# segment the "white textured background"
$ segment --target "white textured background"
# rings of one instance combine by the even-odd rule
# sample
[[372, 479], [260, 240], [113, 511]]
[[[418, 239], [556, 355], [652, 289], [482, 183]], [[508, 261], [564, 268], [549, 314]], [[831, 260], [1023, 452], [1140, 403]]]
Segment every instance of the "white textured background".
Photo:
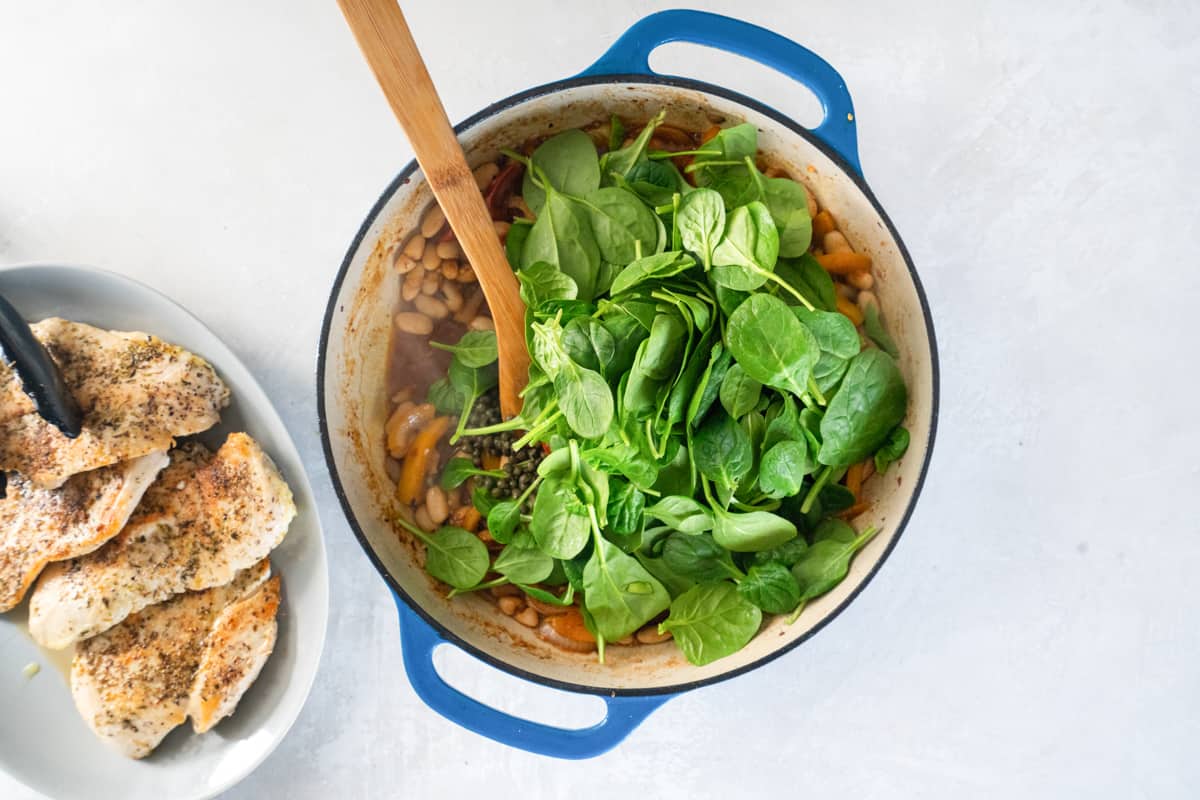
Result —
[[[578, 764], [529, 756], [466, 733], [427, 710], [404, 681], [392, 602], [340, 516], [320, 453], [314, 402], [315, 344], [329, 284], [359, 222], [409, 152], [332, 1], [0, 3], [0, 264], [52, 260], [102, 265], [146, 281], [194, 310], [241, 355], [274, 398], [308, 462], [326, 526], [333, 581], [332, 618], [323, 666], [310, 701], [286, 742], [231, 798], [751, 796], [754, 792], [828, 798], [1187, 798], [1200, 783], [1200, 591], [1200, 528], [1194, 508], [1200, 486], [1195, 307], [1200, 296], [1200, 7], [1192, 0], [1052, 4], [1027, 2], [697, 2], [776, 29], [821, 53], [842, 72], [856, 100], [864, 171], [907, 243], [928, 290], [942, 353], [942, 413], [932, 469], [918, 512], [886, 568], [835, 624], [798, 650], [750, 675], [672, 700], [609, 756]], [[524, 87], [576, 73], [654, 3], [410, 1], [407, 14], [454, 120]], [[735, 60], [695, 51], [665, 54], [655, 63], [721, 83], [801, 115], [812, 107], [788, 82]], [[595, 703], [528, 688], [457, 659], [452, 671], [482, 694], [560, 721], [590, 719]], [[0, 775], [0, 798], [34, 797]]]

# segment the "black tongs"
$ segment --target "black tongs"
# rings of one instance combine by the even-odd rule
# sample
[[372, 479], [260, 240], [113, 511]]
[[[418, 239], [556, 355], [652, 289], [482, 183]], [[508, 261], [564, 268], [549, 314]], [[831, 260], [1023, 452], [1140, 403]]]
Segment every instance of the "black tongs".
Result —
[[[38, 414], [68, 438], [74, 439], [81, 434], [83, 414], [77, 402], [66, 385], [61, 372], [43, 345], [35, 338], [29, 325], [10, 303], [0, 294], [0, 350], [5, 361], [13, 367], [26, 393], [33, 401]], [[0, 498], [5, 495], [6, 475], [0, 470]]]

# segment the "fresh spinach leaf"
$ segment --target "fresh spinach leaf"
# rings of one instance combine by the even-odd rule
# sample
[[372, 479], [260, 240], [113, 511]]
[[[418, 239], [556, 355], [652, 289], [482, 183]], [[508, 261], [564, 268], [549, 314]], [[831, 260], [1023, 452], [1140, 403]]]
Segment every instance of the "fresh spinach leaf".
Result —
[[457, 344], [453, 345], [430, 341], [431, 347], [453, 353], [466, 366], [474, 368], [484, 367], [498, 360], [496, 336], [494, 331], [485, 330], [483, 331], [468, 331], [461, 338]]
[[761, 565], [752, 566], [743, 580], [738, 583], [737, 592], [764, 612], [775, 614], [784, 614], [793, 611], [801, 601], [801, 590], [799, 584], [787, 566], [776, 562]]
[[661, 557], [655, 557], [643, 551], [639, 550], [633, 554], [642, 566], [664, 586], [672, 598], [677, 597], [694, 586], [695, 582], [688, 578], [678, 574], [668, 568]]
[[523, 253], [525, 244], [532, 228], [533, 222], [522, 217], [513, 220], [505, 237], [505, 254], [510, 265], [514, 270], [518, 269], [523, 262]]
[[804, 431], [799, 420], [796, 403], [791, 395], [784, 395], [777, 414], [768, 423], [763, 444], [764, 451], [781, 442], [792, 441], [806, 442]]
[[793, 566], [791, 570], [800, 587], [802, 602], [825, 594], [843, 580], [847, 573], [851, 559], [876, 533], [875, 529], [868, 529], [849, 542], [832, 539], [823, 539], [816, 541]]
[[623, 178], [617, 180], [616, 184], [624, 187], [638, 195], [647, 204], [654, 207], [664, 206], [672, 202], [673, 195], [678, 194], [685, 195], [693, 190], [672, 162], [646, 160], [636, 163]]
[[820, 349], [841, 359], [847, 360], [852, 358], [860, 352], [861, 345], [859, 336], [853, 322], [842, 313], [822, 311], [811, 311], [800, 306], [794, 306], [791, 310], [796, 316], [812, 333]]
[[498, 371], [495, 363], [483, 367], [473, 368], [464, 364], [456, 355], [448, 369], [448, 377], [451, 385], [464, 400], [458, 424], [452, 441], [458, 438], [464, 429], [468, 418], [477, 400], [488, 391], [498, 384]]
[[712, 414], [694, 435], [691, 454], [696, 467], [703, 476], [733, 490], [749, 472], [753, 464], [753, 454], [749, 437], [733, 418], [722, 410]]
[[486, 516], [488, 530], [491, 536], [497, 541], [505, 544], [510, 542], [520, 523], [521, 509], [520, 504], [513, 500], [506, 500], [497, 503], [491, 507]]
[[878, 474], [884, 474], [890, 465], [904, 455], [910, 443], [910, 435], [906, 429], [898, 426], [891, 431], [883, 445], [877, 450], [874, 456], [875, 469]]
[[590, 137], [581, 130], [567, 130], [548, 139], [536, 148], [530, 158], [532, 168], [526, 170], [523, 180], [522, 195], [527, 205], [540, 216], [549, 198], [544, 186], [539, 186], [539, 177], [548, 180], [552, 189], [564, 194], [578, 196], [585, 195], [600, 187], [600, 171], [598, 155]]
[[874, 304], [868, 304], [864, 316], [864, 330], [869, 338], [881, 349], [895, 359], [899, 359], [899, 349], [894, 340], [888, 333], [881, 320], [878, 306]]
[[814, 462], [810, 457], [807, 441], [788, 440], [779, 442], [764, 453], [759, 472], [759, 487], [767, 496], [778, 499], [798, 494], [801, 489], [804, 479], [814, 468]]
[[595, 622], [598, 633], [607, 640], [614, 641], [634, 632], [670, 606], [672, 600], [663, 585], [642, 566], [637, 559], [625, 553], [602, 537], [597, 537], [592, 556], [583, 569], [584, 603]]
[[745, 513], [733, 513], [715, 509], [715, 519], [713, 535], [716, 542], [723, 547], [734, 552], [753, 552], [775, 548], [796, 537], [797, 531], [795, 525], [786, 519], [770, 512], [756, 511]]
[[521, 285], [520, 295], [527, 308], [536, 309], [548, 300], [575, 300], [578, 295], [578, 288], [573, 279], [561, 271], [553, 264], [542, 261], [537, 261], [523, 268], [516, 274]]
[[724, 203], [720, 195], [711, 189], [697, 189], [682, 199], [679, 211], [675, 218], [681, 237], [682, 245], [699, 257], [706, 271], [713, 265], [713, 252], [724, 235], [726, 224], [726, 217]]
[[658, 237], [658, 225], [654, 214], [635, 194], [621, 187], [605, 187], [596, 190], [581, 198], [575, 198], [586, 214], [603, 260], [613, 265], [623, 265], [635, 260], [639, 252], [651, 252], [655, 247]]
[[[811, 254], [806, 253], [795, 259], [780, 259], [776, 264], [775, 273], [790, 286], [806, 298], [817, 308], [824, 311], [835, 311], [837, 296], [831, 276], [825, 271]], [[790, 304], [795, 299], [790, 297], [786, 299]]]
[[811, 243], [812, 235], [812, 221], [808, 211], [806, 191], [800, 184], [786, 177], [766, 178], [764, 184], [763, 200], [779, 230], [779, 256], [784, 257], [799, 257], [806, 253]]
[[712, 513], [704, 506], [690, 497], [682, 496], [665, 496], [644, 510], [646, 515], [659, 520], [670, 527], [686, 534], [695, 534], [712, 529], [714, 523]]
[[641, 534], [645, 504], [645, 496], [634, 484], [615, 478], [610, 478], [610, 494], [607, 506], [608, 531], [620, 536]]
[[796, 563], [808, 548], [808, 544], [804, 537], [798, 536], [777, 547], [753, 553], [751, 559], [751, 565], [763, 565], [775, 562], [789, 567]]
[[725, 376], [732, 363], [732, 355], [719, 342], [713, 347], [708, 364], [697, 385], [697, 389], [689, 406], [685, 418], [687, 425], [692, 428], [702, 422], [717, 399]]
[[621, 119], [614, 113], [610, 118], [610, 125], [608, 143], [608, 151], [614, 151], [619, 149], [623, 142], [626, 134], [626, 129]]
[[443, 377], [432, 383], [427, 394], [427, 401], [433, 404], [438, 414], [457, 414], [461, 412], [466, 399], [451, 382], [448, 377]]
[[819, 354], [819, 348], [813, 335], [796, 317], [782, 300], [768, 294], [756, 293], [738, 307], [728, 320], [726, 331], [726, 343], [736, 360], [749, 375], [764, 384], [800, 395], [808, 393], [808, 382]]
[[656, 129], [665, 120], [665, 111], [661, 111], [648, 121], [634, 141], [628, 147], [611, 151], [603, 157], [601, 166], [606, 180], [611, 179], [615, 176], [626, 178], [635, 165], [644, 160], [647, 147]]
[[724, 235], [713, 252], [711, 275], [716, 283], [727, 288], [742, 291], [753, 291], [763, 285], [774, 268], [779, 254], [779, 238], [777, 229], [765, 205], [758, 201], [735, 209], [729, 216]]
[[633, 261], [620, 272], [613, 281], [610, 291], [614, 297], [630, 290], [650, 280], [659, 280], [683, 273], [695, 265], [694, 259], [684, 253], [676, 251], [669, 251], [647, 256]]
[[669, 617], [659, 625], [659, 631], [670, 631], [684, 655], [692, 665], [702, 666], [733, 653], [744, 647], [757, 632], [761, 624], [761, 611], [738, 593], [734, 585], [726, 581], [698, 585], [671, 601]]
[[579, 299], [590, 300], [594, 297], [600, 264], [600, 252], [587, 219], [573, 202], [558, 192], [551, 191], [527, 239], [522, 255], [522, 271], [540, 261], [554, 265], [576, 283]]
[[903, 420], [907, 406], [907, 390], [902, 376], [893, 359], [881, 350], [868, 349], [853, 358], [837, 392], [830, 401], [820, 425], [822, 445], [817, 459], [823, 464], [845, 466], [864, 460], [884, 443], [890, 431]]
[[674, 573], [698, 583], [711, 582], [733, 577], [740, 578], [742, 574], [733, 563], [730, 553], [715, 542], [711, 534], [705, 533], [692, 535], [680, 533], [673, 533], [666, 539], [661, 556], [665, 565]]
[[734, 363], [730, 368], [722, 382], [719, 395], [722, 406], [731, 417], [738, 419], [752, 411], [758, 404], [762, 391], [762, 384], [746, 373], [739, 364]]
[[538, 490], [533, 509], [531, 528], [538, 546], [542, 551], [555, 558], [568, 559], [578, 554], [589, 541], [590, 525], [587, 509], [570, 488], [557, 480], [546, 480]]
[[535, 547], [520, 546], [514, 543], [506, 546], [497, 557], [492, 566], [493, 570], [504, 576], [512, 583], [531, 584], [540, 582], [549, 577], [554, 567], [554, 559]]
[[616, 343], [612, 335], [602, 322], [594, 318], [581, 316], [572, 319], [564, 327], [562, 337], [564, 348], [572, 361], [587, 369], [603, 373], [612, 361], [616, 351]]
[[569, 366], [558, 374], [552, 381], [558, 397], [558, 402], [567, 423], [576, 434], [585, 439], [599, 439], [608, 431], [615, 413], [613, 395], [608, 385], [600, 374], [569, 362]]
[[468, 589], [479, 583], [488, 571], [490, 560], [486, 546], [477, 536], [459, 527], [446, 526], [431, 534], [426, 533], [402, 518], [398, 518], [398, 523], [426, 545], [425, 568], [432, 576], [456, 589]]
[[461, 485], [472, 476], [501, 477], [505, 474], [504, 470], [487, 470], [478, 468], [471, 459], [463, 457], [456, 457], [449, 460], [442, 473], [441, 480], [441, 486], [446, 489], [456, 488]]

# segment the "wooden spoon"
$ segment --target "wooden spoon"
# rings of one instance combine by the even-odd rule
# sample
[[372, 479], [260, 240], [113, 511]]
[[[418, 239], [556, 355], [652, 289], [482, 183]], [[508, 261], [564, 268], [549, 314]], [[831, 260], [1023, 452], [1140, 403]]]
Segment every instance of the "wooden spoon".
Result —
[[525, 340], [524, 305], [520, 297], [518, 283], [502, 249], [490, 215], [404, 17], [395, 0], [338, 0], [339, 5], [386, 97], [414, 149], [417, 160], [483, 290], [495, 324], [499, 356], [499, 385], [501, 408], [505, 418], [517, 415], [521, 408], [520, 391], [528, 380], [529, 357]]

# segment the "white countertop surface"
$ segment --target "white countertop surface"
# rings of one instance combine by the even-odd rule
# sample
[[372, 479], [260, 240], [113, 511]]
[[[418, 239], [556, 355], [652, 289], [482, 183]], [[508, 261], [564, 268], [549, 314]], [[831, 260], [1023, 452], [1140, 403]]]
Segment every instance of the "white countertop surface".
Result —
[[[942, 408], [932, 470], [910, 527], [883, 571], [836, 623], [789, 655], [739, 679], [673, 699], [612, 753], [585, 763], [556, 762], [500, 746], [447, 723], [417, 700], [403, 675], [393, 602], [340, 515], [321, 456], [314, 397], [315, 351], [328, 288], [360, 221], [410, 153], [332, 0], [178, 3], [5, 2], [0, 2], [0, 261], [89, 263], [125, 273], [162, 290], [197, 313], [244, 359], [276, 402], [310, 468], [326, 531], [332, 570], [332, 615], [322, 670], [299, 722], [274, 755], [228, 798], [749, 796], [784, 791], [825, 798], [1187, 798], [1200, 782], [1200, 590], [1200, 526], [1191, 507], [1200, 486], [1196, 313], [1200, 243], [1200, 8], [1188, 1], [1082, 2], [1063, 12], [1035, 3], [695, 3], [772, 27], [820, 52], [841, 71], [856, 100], [863, 170], [906, 241], [927, 288], [941, 350]], [[580, 71], [638, 16], [665, 3], [526, 0], [517, 4], [410, 1], [407, 14], [454, 120], [516, 91]], [[523, 686], [463, 657], [449, 665], [465, 686], [559, 722], [594, 720], [595, 702]], [[786, 80], [728, 58], [678, 51], [656, 63], [741, 90], [788, 111], [807, 108]], [[0, 797], [25, 800], [36, 796], [0, 775]]]

